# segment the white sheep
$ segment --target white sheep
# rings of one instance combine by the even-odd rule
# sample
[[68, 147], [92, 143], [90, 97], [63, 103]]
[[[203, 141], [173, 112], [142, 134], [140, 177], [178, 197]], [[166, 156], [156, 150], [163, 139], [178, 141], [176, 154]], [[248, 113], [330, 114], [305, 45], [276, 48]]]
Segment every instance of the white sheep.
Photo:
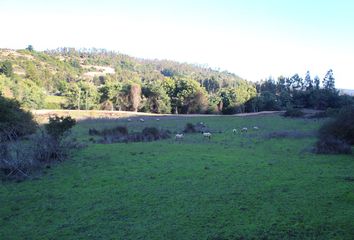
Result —
[[233, 134], [237, 134], [238, 132], [238, 130], [236, 129], [234, 129], [232, 130]]
[[209, 132], [203, 132], [203, 136], [204, 138], [208, 138], [210, 141], [212, 134]]
[[181, 134], [176, 134], [175, 136], [175, 140], [182, 140], [184, 138], [184, 134], [183, 133]]
[[158, 118], [156, 118], [156, 121], [160, 121], [160, 119]]
[[245, 132], [247, 133], [248, 129], [247, 127], [243, 127], [241, 130], [242, 133]]
[[254, 130], [259, 130], [259, 127], [258, 126], [254, 126], [253, 129]]
[[128, 122], [132, 122], [131, 121], [130, 117], [129, 119], [127, 119]]
[[139, 120], [140, 122], [144, 122], [146, 121], [142, 118], [140, 118]]

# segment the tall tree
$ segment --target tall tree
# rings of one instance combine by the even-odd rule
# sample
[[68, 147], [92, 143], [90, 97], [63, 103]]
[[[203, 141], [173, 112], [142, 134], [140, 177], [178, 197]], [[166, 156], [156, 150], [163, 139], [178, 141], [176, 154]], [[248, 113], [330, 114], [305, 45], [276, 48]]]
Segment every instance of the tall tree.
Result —
[[32, 45], [28, 45], [26, 49], [27, 50], [32, 52], [33, 50], [34, 52], [34, 47]]
[[131, 103], [132, 108], [132, 112], [133, 111], [137, 112], [138, 110], [141, 99], [141, 86], [139, 84], [133, 83], [132, 83], [130, 87], [130, 94], [129, 98]]
[[142, 89], [142, 92], [146, 99], [146, 104], [145, 102], [146, 109], [147, 111], [155, 113], [170, 113], [171, 111], [170, 99], [162, 85], [161, 81], [153, 81], [155, 82], [150, 82], [145, 84]]
[[331, 68], [326, 74], [324, 78], [322, 84], [323, 82], [323, 86], [325, 90], [334, 91], [335, 89], [335, 79], [333, 75], [333, 71]]
[[305, 76], [304, 85], [307, 91], [308, 90], [312, 90], [313, 88], [313, 82], [311, 78], [310, 73], [311, 72], [307, 71]]
[[317, 76], [315, 76], [314, 81], [315, 89], [318, 90], [320, 89], [320, 78]]

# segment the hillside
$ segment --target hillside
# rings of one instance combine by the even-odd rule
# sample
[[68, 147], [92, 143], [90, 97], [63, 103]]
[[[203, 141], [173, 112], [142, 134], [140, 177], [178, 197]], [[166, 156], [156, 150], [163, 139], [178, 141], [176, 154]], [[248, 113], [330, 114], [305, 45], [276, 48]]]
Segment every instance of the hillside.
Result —
[[271, 78], [255, 83], [249, 82], [232, 73], [194, 64], [183, 63], [167, 60], [161, 60], [143, 59], [101, 49], [85, 49], [61, 48], [40, 52], [29, 48], [25, 50], [18, 50], [0, 49], [0, 93], [6, 97], [15, 98], [27, 109], [67, 109], [90, 110], [111, 110], [156, 113], [170, 113], [193, 114], [197, 113], [220, 114], [231, 114], [247, 112], [270, 111], [277, 111], [289, 108], [307, 108], [324, 110], [328, 108], [339, 108], [343, 106], [353, 104], [354, 100], [350, 91], [335, 89], [335, 77], [331, 68], [321, 80], [318, 76], [312, 78], [308, 70], [304, 78], [297, 73], [288, 77], [280, 76], [276, 80]]
[[[208, 106], [215, 104], [212, 108], [216, 110], [216, 104], [221, 101], [212, 96], [223, 88], [236, 88], [248, 92], [239, 103], [244, 102], [255, 95], [255, 89], [252, 84], [244, 80], [235, 74], [224, 71], [219, 71], [203, 66], [166, 60], [153, 60], [137, 58], [122, 54], [101, 49], [86, 49], [58, 48], [58, 49], [41, 52], [32, 50], [22, 50], [0, 49], [0, 63], [8, 63], [11, 67], [11, 71], [0, 76], [0, 90], [3, 95], [16, 98], [29, 108], [40, 108], [101, 109], [136, 110], [150, 112], [194, 112], [204, 112]], [[141, 93], [139, 97], [139, 103], [137, 107], [132, 106], [131, 98], [129, 94], [132, 84], [137, 84]], [[67, 99], [68, 104], [42, 103], [45, 95], [55, 95], [63, 97], [63, 102]], [[202, 106], [198, 106], [193, 110], [184, 109], [191, 103], [185, 99], [196, 99], [203, 102]], [[175, 90], [178, 84], [183, 88], [180, 92]], [[181, 92], [189, 89], [187, 95]], [[164, 110], [157, 109], [162, 105]]]

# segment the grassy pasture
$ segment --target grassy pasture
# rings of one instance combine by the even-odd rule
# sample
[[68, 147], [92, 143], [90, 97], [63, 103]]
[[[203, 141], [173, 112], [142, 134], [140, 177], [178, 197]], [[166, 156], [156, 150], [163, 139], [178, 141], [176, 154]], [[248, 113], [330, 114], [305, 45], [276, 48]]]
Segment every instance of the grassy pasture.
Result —
[[[279, 239], [354, 239], [354, 166], [353, 155], [315, 155], [309, 151], [315, 140], [314, 132], [322, 122], [305, 119], [286, 119], [276, 116], [235, 117], [231, 116], [209, 117], [182, 117], [169, 116], [156, 121], [156, 117], [144, 117], [144, 124], [134, 117], [130, 123], [126, 119], [112, 120], [89, 120], [80, 122], [73, 131], [76, 138], [90, 144], [87, 148], [75, 152], [71, 159], [45, 170], [44, 174], [36, 178], [22, 182], [2, 182], [0, 186], [0, 239]], [[181, 143], [172, 139], [147, 143], [91, 144], [88, 129], [94, 127], [98, 129], [120, 125], [126, 125], [130, 131], [139, 131], [146, 126], [154, 126], [176, 132], [181, 132], [187, 122], [197, 123], [202, 120], [213, 133], [211, 142], [202, 138], [201, 134], [187, 134]], [[259, 126], [260, 130], [234, 136], [232, 128]]]

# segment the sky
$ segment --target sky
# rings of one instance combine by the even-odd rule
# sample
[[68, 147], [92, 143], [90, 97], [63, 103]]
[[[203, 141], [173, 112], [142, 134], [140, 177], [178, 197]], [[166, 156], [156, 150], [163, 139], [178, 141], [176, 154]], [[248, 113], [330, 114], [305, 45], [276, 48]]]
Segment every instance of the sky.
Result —
[[71, 0], [0, 0], [0, 48], [24, 49], [31, 44], [37, 50], [53, 49], [60, 47], [88, 48], [93, 47], [111, 50], [137, 57], [153, 59], [166, 59], [203, 65], [232, 72], [247, 80], [256, 81], [270, 77], [291, 76], [296, 73], [303, 77], [308, 70], [313, 78], [316, 74], [322, 79], [329, 69], [333, 69], [337, 88], [354, 89], [354, 5], [354, 1], [350, 0], [208, 0], [164, 0], [101, 0], [97, 1]]

